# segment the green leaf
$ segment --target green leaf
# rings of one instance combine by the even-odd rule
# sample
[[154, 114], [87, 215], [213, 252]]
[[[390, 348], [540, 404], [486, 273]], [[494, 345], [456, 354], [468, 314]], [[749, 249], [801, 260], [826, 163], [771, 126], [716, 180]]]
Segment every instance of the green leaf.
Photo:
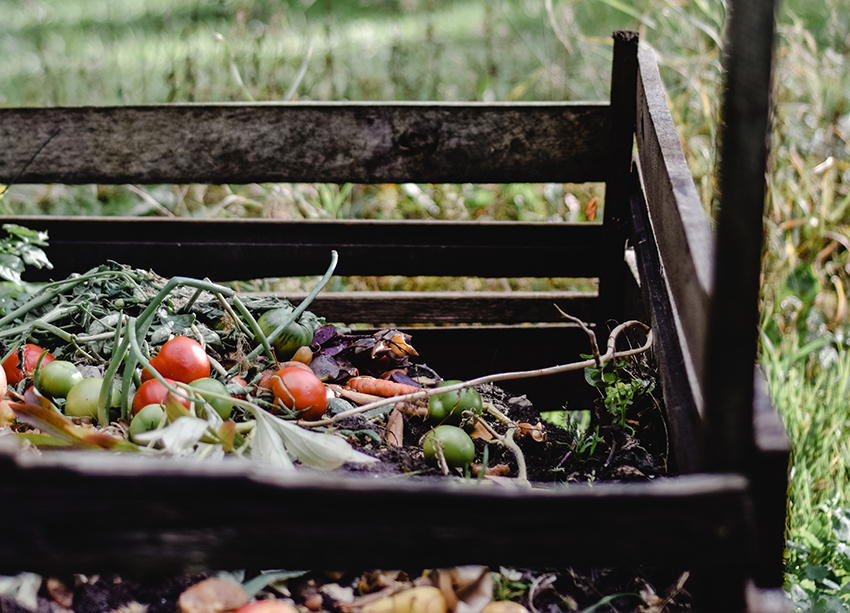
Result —
[[43, 268], [52, 269], [53, 265], [49, 260], [45, 252], [39, 247], [32, 245], [25, 244], [20, 246], [19, 250], [20, 256], [26, 265], [34, 266], [39, 269]]
[[9, 234], [25, 241], [42, 246], [47, 246], [48, 233], [43, 231], [38, 231], [22, 226], [15, 224], [8, 223], [3, 225], [3, 229], [7, 231]]
[[806, 264], [801, 264], [790, 273], [786, 279], [785, 286], [789, 291], [798, 297], [804, 302], [813, 302], [821, 289], [820, 282], [810, 265]]
[[0, 277], [16, 284], [20, 285], [22, 280], [21, 275], [25, 268], [23, 260], [20, 257], [6, 253], [0, 253]]

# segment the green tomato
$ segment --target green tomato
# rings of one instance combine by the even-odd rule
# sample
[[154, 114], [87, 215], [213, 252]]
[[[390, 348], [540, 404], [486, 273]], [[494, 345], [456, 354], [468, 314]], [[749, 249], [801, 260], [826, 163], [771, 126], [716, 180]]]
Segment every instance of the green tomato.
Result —
[[[316, 328], [315, 317], [305, 312], [296, 320], [287, 325], [272, 345], [275, 350], [276, 356], [279, 361], [285, 361], [290, 359], [301, 346], [309, 346], [312, 341]], [[260, 317], [257, 322], [264, 335], [268, 336], [288, 318], [293, 311], [292, 307], [280, 307], [265, 312]]]
[[156, 429], [161, 422], [165, 412], [161, 405], [157, 404], [151, 404], [144, 407], [132, 418], [129, 429], [130, 438], [135, 441], [137, 435]]
[[[230, 395], [224, 383], [209, 377], [195, 380], [189, 385], [203, 393], [205, 391], [226, 396]], [[233, 407], [233, 403], [222, 399], [204, 396], [204, 398], [223, 419], [229, 419]]]
[[433, 466], [439, 465], [438, 447], [442, 449], [443, 455], [449, 467], [465, 467], [473, 462], [475, 454], [475, 449], [473, 441], [463, 429], [450, 425], [441, 425], [430, 431], [425, 437], [423, 443], [423, 450], [426, 463]]
[[[64, 409], [66, 415], [79, 417], [86, 416], [97, 418], [98, 400], [103, 382], [103, 378], [94, 377], [90, 378], [85, 378], [76, 383], [68, 393]], [[110, 407], [114, 407], [120, 405], [120, 393], [116, 386], [113, 386]]]
[[56, 398], [65, 398], [76, 383], [83, 379], [83, 376], [72, 362], [63, 360], [54, 360], [41, 368], [38, 372], [38, 390], [44, 394]]
[[[474, 388], [466, 388], [462, 390], [433, 395], [429, 398], [428, 409], [429, 418], [432, 422], [451, 425], [461, 425], [462, 421], [464, 428], [470, 430], [474, 429], [475, 420], [471, 419], [464, 420], [463, 412], [470, 411], [477, 415], [481, 415], [483, 408], [480, 395]], [[437, 387], [442, 387], [462, 382], [458, 380], [449, 380], [442, 383]]]

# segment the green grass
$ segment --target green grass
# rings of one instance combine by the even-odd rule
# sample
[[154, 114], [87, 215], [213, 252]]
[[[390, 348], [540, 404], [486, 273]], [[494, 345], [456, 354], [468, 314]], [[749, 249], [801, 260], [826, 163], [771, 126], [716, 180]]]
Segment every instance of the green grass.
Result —
[[[540, 0], [363, 0], [358, 2], [243, 0], [129, 0], [105, 3], [98, 0], [0, 0], [0, 51], [0, 104], [8, 106], [54, 104], [140, 104], [157, 102], [284, 99], [603, 100], [608, 97], [612, 29], [634, 28], [657, 49], [673, 115], [696, 184], [707, 211], [714, 200], [716, 118], [722, 74], [720, 44], [725, 11], [721, 0], [552, 0], [552, 14]], [[761, 363], [794, 445], [789, 507], [788, 590], [798, 608], [849, 611], [846, 588], [850, 571], [850, 534], [844, 523], [850, 503], [848, 440], [850, 358], [847, 293], [850, 283], [850, 17], [845, 0], [782, 0], [777, 40], [776, 125], [766, 218]], [[205, 216], [583, 220], [589, 199], [603, 196], [599, 186], [524, 185], [450, 186], [342, 186], [296, 185], [196, 186], [14, 186], [0, 204], [0, 211], [43, 214], [163, 214]], [[423, 288], [445, 280], [415, 280]], [[393, 288], [408, 288], [398, 279], [388, 279]]]

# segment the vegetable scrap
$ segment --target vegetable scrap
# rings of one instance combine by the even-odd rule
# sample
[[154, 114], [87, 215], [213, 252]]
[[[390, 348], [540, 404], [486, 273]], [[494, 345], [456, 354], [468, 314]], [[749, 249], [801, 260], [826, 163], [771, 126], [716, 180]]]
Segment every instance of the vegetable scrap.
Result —
[[[38, 286], [15, 285], [0, 292], [0, 340], [5, 394], [0, 406], [0, 436], [13, 436], [24, 453], [79, 449], [187, 457], [252, 459], [271, 463], [286, 471], [304, 466], [326, 470], [403, 473], [411, 476], [547, 482], [608, 478], [643, 479], [666, 473], [666, 449], [644, 443], [641, 430], [659, 428], [661, 412], [652, 393], [652, 379], [628, 371], [651, 342], [651, 335], [640, 322], [626, 322], [614, 330], [607, 351], [576, 362], [534, 372], [496, 374], [469, 381], [446, 378], [429, 368], [417, 351], [411, 335], [397, 329], [355, 330], [306, 310], [334, 273], [337, 257], [333, 252], [330, 267], [307, 298], [296, 306], [283, 297], [240, 294], [228, 286], [186, 277], [166, 278], [111, 261], [85, 273]], [[501, 380], [582, 369], [600, 394], [586, 424], [576, 420], [581, 411], [538, 410], [524, 397], [514, 398], [495, 385]], [[642, 348], [616, 352], [616, 337], [635, 328], [647, 337]]]
[[209, 574], [144, 577], [121, 575], [70, 575], [63, 577], [43, 577], [32, 573], [0, 578], [0, 610], [14, 612], [42, 611], [88, 613], [308, 613], [565, 613], [569, 611], [636, 610], [645, 613], [671, 613], [690, 610], [692, 600], [688, 590], [689, 573], [650, 571], [636, 569], [587, 571], [573, 568], [537, 570], [469, 565], [453, 567], [411, 570], [309, 571], [270, 570], [260, 572], [232, 571]]

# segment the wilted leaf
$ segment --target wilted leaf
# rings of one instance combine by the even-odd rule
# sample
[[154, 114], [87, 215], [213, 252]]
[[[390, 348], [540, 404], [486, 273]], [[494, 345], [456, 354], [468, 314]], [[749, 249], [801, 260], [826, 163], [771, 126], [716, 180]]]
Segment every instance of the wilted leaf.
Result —
[[431, 586], [421, 586], [409, 589], [366, 605], [361, 609], [361, 613], [446, 613], [447, 605], [444, 595], [438, 588]]
[[21, 284], [21, 274], [24, 270], [24, 263], [19, 257], [10, 254], [0, 253], [0, 277], [19, 285]]
[[53, 410], [33, 405], [21, 403], [10, 403], [11, 407], [20, 420], [54, 437], [64, 441], [75, 447], [83, 449], [98, 449], [103, 447], [97, 442], [85, 440], [84, 436], [91, 433], [91, 431], [75, 425], [62, 415]]
[[189, 416], [184, 416], [178, 418], [169, 425], [163, 428], [135, 435], [135, 439], [144, 444], [154, 441], [160, 441], [164, 449], [170, 453], [176, 454], [183, 453], [193, 448], [207, 432], [209, 424], [206, 420]]
[[282, 439], [274, 427], [271, 415], [264, 411], [257, 411], [256, 416], [256, 423], [251, 442], [251, 454], [252, 458], [273, 463], [288, 471], [296, 470], [292, 460], [287, 452]]
[[[361, 463], [369, 463], [378, 461], [377, 459], [354, 450], [348, 442], [337, 436], [308, 430], [263, 411], [255, 412], [257, 419], [257, 434], [276, 433], [286, 451], [303, 464], [325, 470], [333, 470], [348, 462]], [[276, 442], [263, 440], [264, 445], [272, 444], [271, 449], [264, 449], [261, 453], [272, 452], [274, 456], [280, 456]]]
[[401, 447], [403, 443], [404, 427], [404, 423], [403, 414], [394, 408], [389, 416], [384, 434], [384, 442], [390, 446]]

